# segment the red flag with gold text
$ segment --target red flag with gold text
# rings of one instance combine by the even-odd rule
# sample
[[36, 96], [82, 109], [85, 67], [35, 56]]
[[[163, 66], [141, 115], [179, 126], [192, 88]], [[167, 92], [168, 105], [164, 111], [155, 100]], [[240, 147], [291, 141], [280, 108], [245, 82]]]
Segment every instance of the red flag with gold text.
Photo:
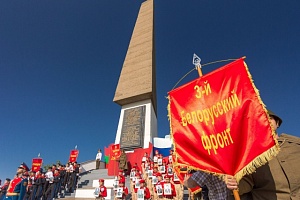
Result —
[[274, 130], [271, 127], [267, 112], [256, 88], [253, 83], [252, 78], [244, 60], [241, 58], [218, 69], [169, 92], [169, 111], [171, 134], [174, 143], [175, 155], [180, 158], [180, 162], [196, 170], [205, 170], [213, 173], [234, 175], [239, 180], [244, 174], [255, 171], [255, 168], [264, 164], [278, 153], [279, 149]]
[[75, 149], [73, 150], [71, 150], [70, 153], [69, 162], [76, 162], [79, 154], [79, 150]]
[[110, 160], [118, 160], [121, 154], [120, 145], [121, 144], [115, 144], [111, 145], [111, 147]]
[[39, 171], [42, 165], [43, 159], [41, 158], [33, 158], [32, 161], [32, 166], [31, 170], [35, 172]]

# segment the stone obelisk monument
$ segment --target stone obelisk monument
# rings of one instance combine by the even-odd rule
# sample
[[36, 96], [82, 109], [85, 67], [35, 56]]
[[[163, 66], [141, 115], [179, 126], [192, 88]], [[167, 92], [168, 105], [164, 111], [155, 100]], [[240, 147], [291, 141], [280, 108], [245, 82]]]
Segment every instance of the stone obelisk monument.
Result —
[[128, 151], [138, 148], [148, 148], [150, 142], [152, 143], [153, 137], [157, 137], [157, 110], [156, 91], [155, 58], [154, 33], [154, 9], [153, 0], [147, 0], [142, 3], [133, 32], [122, 69], [113, 101], [121, 106], [122, 106], [116, 135], [115, 144], [120, 144], [120, 147]]

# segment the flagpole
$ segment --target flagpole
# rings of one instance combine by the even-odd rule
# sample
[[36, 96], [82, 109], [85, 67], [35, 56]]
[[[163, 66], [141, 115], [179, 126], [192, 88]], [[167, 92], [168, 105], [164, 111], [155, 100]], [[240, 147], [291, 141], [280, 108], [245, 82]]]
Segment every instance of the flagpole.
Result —
[[[193, 59], [193, 63], [195, 66], [198, 72], [199, 76], [200, 77], [204, 76], [203, 75], [201, 68], [201, 62], [200, 64], [201, 60], [200, 57], [199, 57], [195, 54], [194, 53]], [[238, 190], [236, 189], [233, 190], [234, 199], [236, 200], [240, 200], [240, 195], [239, 197]]]

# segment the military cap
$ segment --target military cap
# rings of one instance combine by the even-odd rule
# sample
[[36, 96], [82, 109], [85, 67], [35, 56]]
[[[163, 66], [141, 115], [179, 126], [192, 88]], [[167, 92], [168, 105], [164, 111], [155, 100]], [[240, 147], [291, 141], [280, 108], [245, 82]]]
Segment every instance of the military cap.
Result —
[[275, 113], [268, 109], [268, 114], [274, 118], [278, 123], [279, 127], [282, 123], [282, 119], [277, 115]]
[[18, 167], [25, 170], [28, 171], [29, 171], [29, 169], [27, 165], [23, 162], [24, 163], [20, 163], [22, 164]]
[[141, 183], [145, 183], [145, 181], [146, 180], [142, 179], [138, 182]]

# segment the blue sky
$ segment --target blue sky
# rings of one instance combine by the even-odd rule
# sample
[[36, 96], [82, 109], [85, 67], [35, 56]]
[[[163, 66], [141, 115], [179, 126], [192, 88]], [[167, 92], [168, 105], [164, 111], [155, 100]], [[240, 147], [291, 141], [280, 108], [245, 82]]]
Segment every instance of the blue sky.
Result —
[[[70, 150], [77, 145], [80, 151], [78, 162], [94, 159], [98, 148], [103, 148], [114, 141], [121, 107], [112, 101], [139, 8], [143, 0], [117, 0], [61, 1], [55, 0], [37, 1], [3, 0], [0, 4], [0, 155], [0, 179], [12, 178], [17, 167], [23, 161], [31, 166], [31, 159], [41, 153], [45, 165], [58, 161], [67, 162]], [[299, 98], [300, 28], [299, 24], [300, 14], [300, 2], [295, 0], [285, 1], [215, 1], [193, 0], [189, 1], [167, 0], [160, 1], [155, 0], [155, 30], [157, 81], [158, 119], [158, 134], [162, 137], [169, 133], [169, 123], [167, 117], [167, 92], [171, 90], [178, 80], [193, 68], [192, 61], [193, 52], [202, 58], [202, 64], [217, 60], [247, 56], [246, 62], [263, 101], [268, 107], [282, 117], [283, 123], [278, 131], [300, 136], [298, 130], [300, 107], [298, 103]], [[197, 78], [198, 74], [195, 70], [183, 80], [179, 85]], [[221, 64], [204, 66], [203, 73], [207, 73], [221, 66]]]

